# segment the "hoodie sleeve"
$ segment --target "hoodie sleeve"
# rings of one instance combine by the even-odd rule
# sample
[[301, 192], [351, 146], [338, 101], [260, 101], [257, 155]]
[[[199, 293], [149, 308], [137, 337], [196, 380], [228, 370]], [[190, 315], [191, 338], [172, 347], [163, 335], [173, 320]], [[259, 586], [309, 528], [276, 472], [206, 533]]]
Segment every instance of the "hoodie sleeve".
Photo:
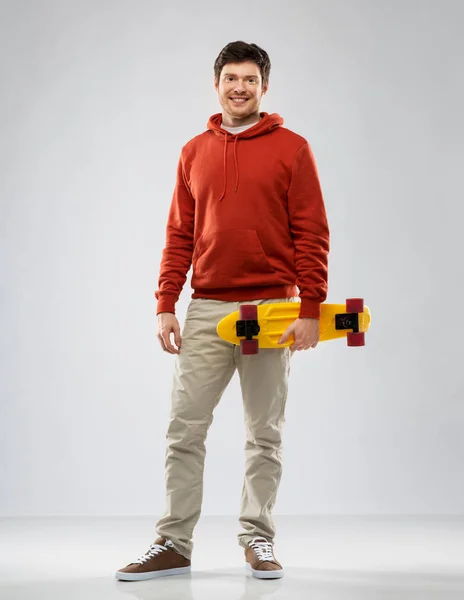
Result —
[[297, 274], [297, 285], [300, 291], [301, 304], [299, 318], [313, 318], [320, 319], [320, 305], [326, 300], [328, 284], [328, 256], [330, 244], [330, 236], [325, 206], [322, 194], [315, 160], [309, 143], [305, 142], [298, 150], [293, 161], [291, 181], [288, 191], [288, 199], [289, 221], [295, 249], [295, 266]]
[[166, 243], [162, 255], [158, 288], [154, 295], [158, 302], [156, 311], [157, 315], [162, 312], [171, 312], [175, 314], [175, 304], [178, 300], [192, 262], [195, 203], [185, 178], [182, 151], [177, 168], [176, 182], [167, 221], [166, 232]]

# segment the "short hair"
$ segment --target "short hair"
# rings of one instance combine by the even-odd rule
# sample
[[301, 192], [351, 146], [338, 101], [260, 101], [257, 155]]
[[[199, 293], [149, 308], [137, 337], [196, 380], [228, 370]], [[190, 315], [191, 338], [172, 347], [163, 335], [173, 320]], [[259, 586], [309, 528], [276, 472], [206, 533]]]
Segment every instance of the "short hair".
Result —
[[228, 44], [222, 49], [215, 61], [214, 66], [214, 77], [219, 84], [220, 75], [224, 66], [228, 63], [237, 63], [251, 61], [257, 64], [261, 73], [263, 87], [268, 85], [270, 73], [271, 63], [267, 52], [253, 43], [249, 44], [243, 41], [236, 41]]

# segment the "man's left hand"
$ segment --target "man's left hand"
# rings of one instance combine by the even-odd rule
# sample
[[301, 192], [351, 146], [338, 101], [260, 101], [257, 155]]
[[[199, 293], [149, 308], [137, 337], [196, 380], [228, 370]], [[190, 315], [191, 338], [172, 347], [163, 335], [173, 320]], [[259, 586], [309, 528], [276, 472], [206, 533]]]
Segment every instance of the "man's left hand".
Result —
[[280, 339], [279, 344], [283, 343], [288, 339], [291, 334], [293, 334], [295, 339], [293, 345], [289, 348], [293, 352], [296, 350], [305, 350], [316, 347], [319, 341], [319, 320], [312, 318], [297, 318], [286, 330]]

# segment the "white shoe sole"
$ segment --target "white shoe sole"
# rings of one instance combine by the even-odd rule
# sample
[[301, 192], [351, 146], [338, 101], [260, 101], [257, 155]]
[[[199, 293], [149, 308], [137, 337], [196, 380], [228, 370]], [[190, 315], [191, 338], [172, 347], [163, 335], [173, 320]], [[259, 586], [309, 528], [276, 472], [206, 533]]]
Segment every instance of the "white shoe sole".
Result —
[[154, 571], [143, 573], [128, 573], [121, 571], [117, 571], [115, 574], [116, 579], [126, 581], [138, 581], [152, 579], [167, 576], [186, 574], [191, 572], [191, 567], [189, 566], [187, 567], [168, 569], [158, 571]]
[[250, 563], [246, 562], [246, 569], [252, 573], [253, 577], [261, 579], [276, 579], [284, 577], [284, 570], [282, 569], [272, 571], [268, 571], [256, 570], [251, 567]]

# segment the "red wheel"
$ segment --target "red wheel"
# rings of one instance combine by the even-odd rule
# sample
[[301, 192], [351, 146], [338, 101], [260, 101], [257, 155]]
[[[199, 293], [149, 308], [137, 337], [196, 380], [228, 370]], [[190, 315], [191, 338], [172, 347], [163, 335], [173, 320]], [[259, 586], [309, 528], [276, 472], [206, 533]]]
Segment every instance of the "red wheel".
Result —
[[258, 341], [257, 339], [253, 339], [251, 340], [240, 340], [241, 355], [245, 355], [258, 354], [259, 350]]
[[347, 335], [347, 345], [353, 347], [363, 346], [365, 345], [365, 341], [364, 332], [352, 333], [354, 332], [348, 332]]
[[240, 320], [246, 320], [248, 319], [257, 320], [258, 310], [257, 312], [257, 307], [258, 306], [250, 304], [252, 305], [244, 305], [240, 306], [239, 311], [239, 316]]
[[351, 298], [346, 300], [346, 312], [349, 313], [363, 313], [364, 311], [364, 302], [363, 298]]

